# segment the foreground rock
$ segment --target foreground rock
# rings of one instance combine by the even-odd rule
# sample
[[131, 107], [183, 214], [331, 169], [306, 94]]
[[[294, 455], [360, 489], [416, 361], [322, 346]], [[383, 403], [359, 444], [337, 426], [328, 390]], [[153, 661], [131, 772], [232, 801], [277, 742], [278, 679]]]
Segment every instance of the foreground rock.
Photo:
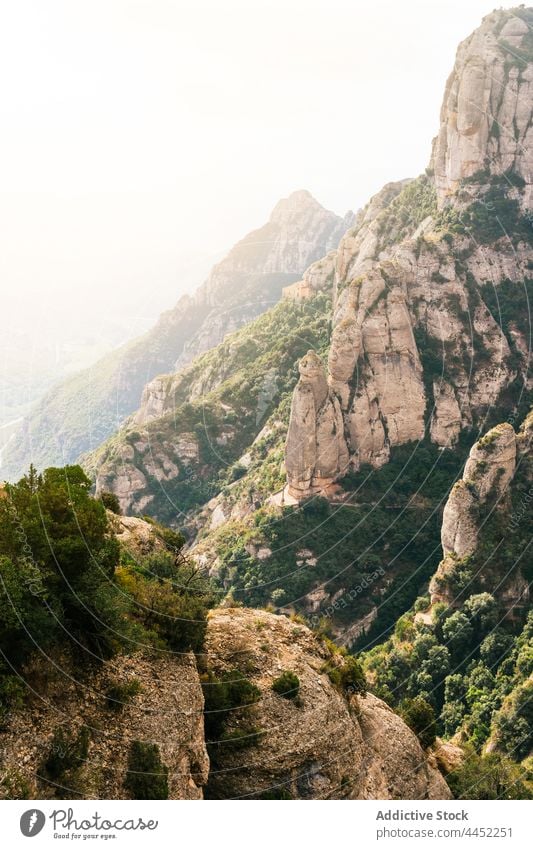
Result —
[[[333, 685], [324, 669], [325, 664], [337, 662], [326, 647], [306, 628], [285, 618], [257, 610], [221, 609], [212, 612], [209, 619], [207, 643], [209, 663], [218, 673], [237, 668], [261, 689], [261, 700], [252, 708], [254, 725], [263, 732], [257, 745], [226, 753], [216, 771], [211, 771], [209, 783], [210, 794], [218, 798], [236, 798], [265, 795], [303, 799], [394, 799], [445, 799], [451, 796], [445, 781], [421, 748], [415, 736], [399, 717], [381, 701], [373, 696], [345, 698]], [[284, 671], [296, 672], [300, 681], [300, 702], [281, 697], [271, 689], [273, 681]]]
[[[128, 756], [133, 740], [158, 745], [162, 764], [168, 768], [169, 799], [200, 799], [208, 776], [209, 763], [203, 734], [203, 697], [194, 656], [186, 656], [163, 659], [149, 659], [136, 656], [116, 658], [95, 669], [83, 669], [64, 658], [55, 658], [55, 664], [40, 661], [26, 671], [29, 693], [28, 701], [23, 710], [14, 713], [0, 735], [2, 762], [0, 793], [7, 798], [73, 798], [118, 799], [131, 798], [124, 784], [127, 776]], [[44, 765], [54, 746], [54, 736], [59, 728], [70, 741], [78, 739], [83, 726], [88, 730], [89, 740], [87, 757], [81, 769], [53, 778], [47, 775]], [[119, 709], [113, 710], [107, 698], [110, 687], [125, 684], [137, 680], [140, 690]]]

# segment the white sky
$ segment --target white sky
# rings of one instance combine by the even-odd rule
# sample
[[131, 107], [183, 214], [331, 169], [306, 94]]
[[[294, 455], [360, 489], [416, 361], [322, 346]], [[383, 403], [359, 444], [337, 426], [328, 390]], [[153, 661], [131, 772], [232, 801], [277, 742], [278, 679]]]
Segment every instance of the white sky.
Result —
[[150, 319], [193, 283], [199, 285], [208, 266], [251, 228], [264, 222], [276, 201], [296, 189], [308, 188], [324, 205], [340, 213], [363, 204], [386, 181], [420, 173], [427, 163], [445, 81], [459, 43], [493, 7], [491, 0], [370, 0], [245, 0], [0, 0], [0, 239], [3, 330], [31, 329], [37, 339], [53, 331], [61, 342], [75, 334], [99, 337], [115, 322], [133, 332], [140, 316]]

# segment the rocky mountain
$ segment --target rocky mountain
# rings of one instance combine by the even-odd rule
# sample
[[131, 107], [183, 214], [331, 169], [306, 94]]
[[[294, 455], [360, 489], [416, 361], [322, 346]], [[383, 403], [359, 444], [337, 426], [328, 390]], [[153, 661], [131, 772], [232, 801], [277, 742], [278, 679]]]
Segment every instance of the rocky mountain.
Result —
[[[117, 494], [125, 512], [145, 512], [148, 506], [153, 515], [172, 523], [181, 512], [208, 499], [205, 495], [217, 493], [216, 476], [239, 458], [258, 435], [275, 408], [282, 407], [294, 385], [296, 359], [311, 345], [325, 349], [328, 343], [331, 301], [336, 286], [335, 251], [330, 252], [307, 268], [300, 282], [284, 288], [281, 303], [244, 328], [230, 336], [211, 353], [197, 358], [188, 366], [172, 374], [159, 376], [145, 386], [140, 407], [126, 423], [123, 429], [84, 463], [97, 477], [97, 491], [110, 490]], [[350, 235], [357, 243], [362, 242], [373, 220], [410, 181], [406, 180], [385, 186], [357, 216]], [[278, 418], [285, 418], [280, 409]], [[164, 494], [159, 483], [164, 482]]]
[[[197, 558], [225, 588], [249, 605], [272, 604], [318, 618], [326, 612], [337, 638], [353, 643], [365, 629], [389, 627], [416, 598], [418, 588], [433, 575], [439, 563], [441, 510], [476, 438], [511, 414], [518, 424], [527, 412], [531, 398], [529, 305], [532, 267], [529, 161], [523, 150], [532, 111], [528, 85], [533, 66], [529, 54], [529, 10], [493, 12], [461, 47], [444, 98], [440, 129], [426, 175], [388, 185], [362, 210], [337, 247], [307, 269], [300, 280], [285, 289], [282, 302], [179, 371], [155, 379], [145, 388], [142, 405], [121, 431], [85, 461], [99, 491], [114, 491], [126, 513], [148, 513], [174, 526], [186, 526]], [[470, 94], [485, 104], [482, 118], [472, 124]], [[500, 136], [486, 130], [486, 111], [494, 110]], [[321, 504], [307, 505], [310, 496], [327, 496], [330, 507]], [[387, 532], [393, 516], [395, 533]], [[422, 561], [413, 572], [413, 559]]]
[[[67, 674], [71, 663], [64, 657], [24, 673], [37, 687], [24, 711], [15, 711], [0, 732], [3, 756], [0, 790], [3, 798], [137, 798], [128, 787], [128, 754], [134, 746], [156, 746], [168, 793], [155, 798], [187, 799], [212, 798], [448, 799], [451, 795], [432, 754], [425, 753], [414, 735], [397, 714], [372, 695], [343, 694], [330, 680], [327, 663], [342, 666], [342, 656], [335, 655], [306, 628], [260, 610], [227, 609], [213, 611], [208, 622], [206, 649], [202, 659], [219, 677], [236, 668], [258, 692], [258, 702], [247, 708], [244, 703], [234, 708], [223, 752], [209, 758], [204, 727], [204, 694], [194, 654], [153, 658], [135, 655], [113, 659], [100, 668], [77, 668], [75, 675]], [[300, 680], [298, 702], [279, 695], [271, 688], [280, 671], [289, 668]], [[253, 740], [241, 740], [235, 733], [252, 720], [254, 724]], [[62, 769], [61, 778], [49, 776], [55, 746]], [[68, 767], [76, 744], [83, 749], [82, 764]], [[128, 683], [136, 682], [136, 691], [126, 698]]]
[[533, 166], [531, 141], [533, 58], [528, 10], [496, 12], [486, 17], [478, 30], [459, 47], [455, 66], [446, 86], [439, 130], [427, 175], [414, 182], [372, 223], [361, 246], [348, 233], [340, 243], [335, 262], [337, 285], [327, 371], [317, 361], [309, 372], [309, 359], [302, 361], [300, 381], [295, 391], [286, 454], [289, 494], [302, 498], [325, 488], [351, 468], [366, 464], [377, 468], [388, 460], [392, 447], [423, 438], [427, 430], [432, 441], [442, 447], [454, 446], [463, 429], [479, 425], [493, 407], [513, 404], [508, 391], [515, 381], [531, 386], [529, 374], [530, 328], [527, 314], [510, 310], [506, 300], [515, 298], [526, 307], [527, 291], [531, 291], [531, 177]]
[[[517, 616], [528, 607], [530, 575], [520, 549], [520, 539], [527, 548], [529, 529], [527, 513], [528, 496], [533, 480], [532, 467], [533, 413], [529, 413], [517, 434], [510, 423], [501, 424], [490, 430], [471, 449], [461, 479], [455, 483], [444, 508], [441, 535], [443, 558], [430, 584], [431, 605], [444, 602], [450, 607], [458, 604], [458, 582], [464, 582], [466, 574], [472, 573], [471, 580], [479, 590], [486, 590], [497, 596], [510, 617]], [[496, 569], [488, 558], [484, 563], [484, 557], [493, 544], [498, 549], [498, 563]], [[511, 528], [511, 541], [504, 541], [504, 529], [507, 525]], [[474, 563], [478, 567], [472, 574]]]
[[[301, 624], [259, 610], [221, 609], [212, 612], [209, 617], [206, 649], [212, 669], [222, 674], [236, 664], [260, 690], [262, 696], [253, 709], [253, 723], [261, 732], [255, 745], [247, 748], [229, 747], [216, 762], [209, 779], [209, 796], [217, 798], [269, 797], [307, 799], [450, 798], [450, 792], [431, 755], [423, 752], [415, 736], [397, 714], [370, 694], [362, 696], [340, 691], [331, 680], [331, 668], [342, 667], [343, 659]], [[280, 696], [271, 686], [285, 670], [297, 675], [299, 689], [297, 699]], [[238, 716], [230, 725], [233, 731], [243, 726]]]
[[[220, 339], [230, 327], [215, 295], [237, 276], [241, 258], [199, 293], [199, 332], [174, 370], [150, 377], [139, 406], [112, 437], [82, 459], [96, 489], [77, 467], [29, 477], [0, 497], [2, 543], [13, 558], [23, 546], [9, 506], [13, 498], [46, 566], [38, 576], [24, 558], [14, 570], [0, 557], [6, 580], [30, 621], [47, 634], [38, 600], [23, 581], [37, 581], [84, 645], [112, 654], [101, 659], [95, 690], [50, 691], [68, 721], [62, 738], [45, 706], [38, 715], [43, 731], [35, 734], [33, 713], [13, 705], [18, 691], [7, 669], [0, 678], [0, 706], [11, 705], [2, 748], [8, 754], [8, 780], [36, 792], [55, 767], [54, 747], [70, 752], [73, 774], [87, 796], [164, 792], [177, 798], [450, 798], [531, 798], [533, 626], [531, 607], [532, 385], [530, 372], [532, 273], [531, 206], [532, 42], [533, 9], [493, 11], [461, 46], [446, 91], [430, 166], [420, 177], [389, 184], [366, 205], [341, 239], [278, 290], [279, 302]], [[98, 614], [96, 624], [63, 592], [39, 521], [44, 501], [52, 532], [71, 537], [56, 550]], [[76, 543], [79, 515], [94, 536], [106, 572]], [[9, 615], [0, 634], [6, 648], [24, 638], [18, 619]], [[123, 697], [124, 730], [106, 719], [118, 692]], [[75, 487], [76, 521], [65, 522], [64, 498], [71, 499]], [[143, 729], [142, 714], [154, 708], [164, 719]], [[128, 649], [141, 638], [152, 664]], [[139, 790], [133, 774], [152, 775], [150, 787]], [[127, 515], [106, 515], [98, 499]], [[55, 647], [56, 620], [47, 637]], [[89, 636], [77, 632], [82, 617]], [[285, 205], [274, 214], [285, 221]]]
[[[442, 448], [455, 446], [461, 433], [484, 428], [488, 416], [494, 420], [532, 388], [529, 370], [530, 331], [527, 304], [531, 293], [530, 148], [531, 98], [528, 93], [533, 66], [529, 52], [528, 10], [494, 12], [485, 18], [480, 28], [461, 45], [444, 97], [440, 128], [426, 176], [389, 185], [373, 199], [333, 251], [309, 268], [299, 283], [285, 290], [285, 301], [309, 304], [321, 289], [333, 303], [331, 335], [327, 347], [327, 367], [323, 367], [316, 350], [300, 361], [301, 378], [295, 390], [285, 457], [289, 497], [300, 499], [324, 490], [343, 475], [366, 464], [376, 468], [386, 463], [395, 447], [426, 438]], [[174, 446], [193, 442], [182, 430], [180, 403], [193, 402], [232, 375], [226, 346], [218, 350], [220, 364], [196, 360], [194, 373], [206, 372], [191, 388], [188, 370], [152, 381], [144, 391], [142, 405], [131, 421], [136, 425], [152, 424], [146, 439], [164, 471], [138, 469], [136, 457], [116, 454], [121, 473], [114, 472], [109, 451], [103, 453], [98, 484], [120, 492], [125, 510], [147, 508], [160, 481], [179, 477], [180, 457]], [[173, 414], [175, 439], [162, 450], [154, 433], [154, 422]], [[245, 455], [246, 439], [230, 432], [215, 437], [228, 445], [236, 440]], [[203, 457], [195, 474], [213, 477]], [[170, 491], [169, 496], [178, 511], [184, 508]], [[231, 392], [226, 392], [224, 403], [231, 408]], [[197, 450], [193, 454], [186, 462], [195, 467]], [[270, 373], [263, 371], [263, 382], [267, 386]], [[247, 331], [253, 338], [254, 324]]]
[[298, 191], [277, 203], [266, 225], [246, 235], [213, 270], [206, 282], [191, 296], [183, 296], [173, 309], [162, 315], [152, 330], [108, 355], [89, 368], [64, 381], [48, 392], [26, 418], [2, 454], [2, 475], [8, 479], [16, 479], [24, 473], [32, 462], [39, 468], [71, 462], [84, 452], [96, 447], [120, 426], [124, 419], [139, 406], [144, 386], [156, 375], [167, 372], [220, 342], [226, 334], [248, 322], [277, 302], [284, 287], [299, 279], [306, 268], [336, 245], [354, 217], [349, 212], [344, 219], [325, 209], [306, 191]]

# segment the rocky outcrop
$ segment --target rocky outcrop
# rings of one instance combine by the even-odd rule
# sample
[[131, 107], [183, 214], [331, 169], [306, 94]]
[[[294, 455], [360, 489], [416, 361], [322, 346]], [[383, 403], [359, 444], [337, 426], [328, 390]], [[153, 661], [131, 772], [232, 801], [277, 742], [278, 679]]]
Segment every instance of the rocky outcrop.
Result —
[[[209, 764], [203, 732], [203, 696], [194, 656], [184, 655], [160, 659], [137, 656], [119, 657], [105, 663], [102, 668], [84, 668], [63, 657], [48, 663], [41, 658], [24, 672], [29, 688], [28, 702], [23, 710], [15, 711], [0, 733], [2, 755], [1, 792], [12, 797], [18, 785], [26, 788], [24, 798], [78, 797], [97, 799], [122, 799], [131, 797], [125, 786], [131, 744], [136, 741], [158, 745], [162, 763], [168, 768], [169, 799], [200, 799], [208, 776]], [[75, 741], [84, 727], [89, 737], [87, 757], [80, 769], [66, 773], [60, 780], [48, 778], [43, 765], [50, 754], [58, 728], [67, 740]], [[114, 709], [108, 698], [110, 688], [133, 682], [138, 682], [139, 692]]]
[[449, 576], [455, 571], [457, 563], [475, 552], [481, 528], [486, 520], [482, 519], [482, 509], [490, 502], [491, 510], [501, 510], [509, 506], [508, 491], [515, 472], [516, 462], [517, 438], [512, 426], [506, 423], [497, 426], [490, 431], [472, 447], [461, 480], [454, 485], [444, 509], [443, 515], [441, 537], [444, 558], [430, 584], [430, 589], [432, 604], [441, 601], [452, 602], [453, 598], [448, 583]]
[[447, 82], [441, 113], [441, 123], [439, 133], [435, 140], [432, 160], [439, 203], [443, 204], [459, 189], [462, 180], [482, 171], [496, 176], [511, 171], [521, 176], [526, 185], [522, 200], [525, 208], [532, 206], [531, 188], [533, 171], [533, 127], [531, 121], [533, 81], [533, 45], [531, 33], [533, 10], [522, 7], [516, 9], [495, 11], [485, 17], [480, 27], [459, 46], [453, 71]]
[[[345, 662], [306, 628], [262, 610], [216, 609], [209, 615], [207, 639], [203, 662], [217, 675], [238, 669], [260, 689], [260, 699], [252, 708], [254, 727], [260, 730], [255, 746], [225, 746], [211, 770], [205, 742], [202, 689], [194, 656], [119, 656], [99, 666], [77, 665], [64, 653], [44, 661], [35, 659], [23, 671], [30, 692], [24, 710], [14, 710], [1, 728], [2, 767], [0, 777], [0, 798], [58, 798], [121, 799], [131, 797], [127, 787], [128, 756], [133, 742], [155, 744], [168, 774], [169, 799], [200, 799], [209, 778], [209, 798], [243, 798], [265, 794], [300, 799], [446, 799], [452, 797], [432, 758], [397, 714], [370, 693], [363, 697], [342, 693], [331, 681], [327, 671]], [[71, 744], [87, 735], [86, 750], [81, 763], [66, 766], [60, 778], [51, 778], [44, 765], [58, 742], [58, 732]], [[299, 700], [284, 699], [272, 690], [273, 680], [286, 670], [296, 673], [300, 680]], [[228, 720], [227, 733], [238, 730], [243, 717], [236, 707]], [[127, 695], [124, 686], [135, 682], [136, 690]]]
[[[516, 206], [524, 211], [530, 206], [533, 60], [529, 23], [533, 13], [527, 9], [495, 12], [485, 18], [480, 28], [460, 46], [454, 70], [446, 88], [439, 131], [428, 176], [387, 187], [341, 241], [334, 257], [335, 298], [328, 371], [331, 403], [338, 399], [344, 424], [336, 429], [339, 451], [348, 448], [350, 466], [356, 470], [363, 463], [378, 467], [388, 460], [392, 447], [422, 439], [426, 433], [438, 446], [453, 447], [463, 429], [482, 424], [485, 415], [520, 374], [528, 382], [528, 341], [510, 325], [502, 328], [487, 306], [484, 290], [512, 280], [520, 287], [530, 274], [531, 248], [522, 219], [516, 224]], [[312, 482], [319, 472], [308, 468], [309, 452], [298, 455], [289, 439], [286, 453], [291, 452], [289, 490], [298, 498], [313, 493]], [[299, 403], [294, 403], [289, 433], [299, 434]], [[491, 212], [500, 223], [500, 231], [486, 224], [484, 217]], [[449, 220], [469, 222], [448, 230]], [[306, 434], [313, 432], [307, 408]], [[457, 497], [467, 502], [469, 493], [458, 490]], [[509, 237], [517, 224], [515, 243]]]
[[430, 431], [431, 439], [435, 443], [444, 447], [454, 446], [462, 427], [462, 420], [461, 411], [454, 388], [448, 381], [441, 379], [433, 380], [433, 389], [434, 407], [431, 419]]
[[348, 454], [343, 435], [343, 422], [339, 403], [336, 397], [329, 392], [323, 365], [320, 359], [312, 350], [299, 363], [300, 378], [293, 395], [290, 421], [287, 439], [285, 460], [290, 494], [297, 497], [305, 493], [319, 492], [325, 488], [348, 466]]
[[108, 510], [107, 514], [109, 526], [111, 531], [121, 546], [131, 557], [138, 558], [167, 550], [165, 544], [157, 533], [154, 525], [142, 519], [129, 516], [117, 515]]
[[312, 265], [305, 272], [301, 280], [283, 288], [282, 295], [283, 298], [297, 301], [303, 301], [311, 299], [319, 292], [333, 292], [335, 283], [336, 252], [332, 251]]
[[[328, 365], [325, 375], [329, 392], [318, 404], [304, 374], [295, 390], [285, 456], [288, 486], [281, 503], [325, 491], [350, 468], [356, 470], [364, 463], [376, 468], [386, 463], [395, 447], [429, 437], [438, 447], [452, 448], [465, 430], [482, 429], [488, 412], [497, 405], [513, 408], [521, 392], [518, 379], [531, 386], [527, 330], [512, 302], [524, 291], [533, 261], [526, 217], [516, 219], [516, 207], [527, 205], [527, 182], [513, 164], [514, 172], [499, 174], [467, 173], [443, 206], [438, 179], [431, 171], [419, 178], [386, 185], [360, 213], [335, 250], [314, 262], [284, 290], [285, 299], [279, 306], [304, 316], [308, 299], [318, 292], [331, 294], [333, 304]], [[89, 471], [97, 471], [98, 487], [119, 491], [123, 508], [131, 513], [151, 508], [156, 516], [173, 521], [159, 512], [159, 498], [181, 509], [182, 495], [189, 479], [208, 484], [213, 464], [179, 459], [180, 443], [192, 429], [176, 416], [180, 405], [201, 402], [225, 382], [246, 387], [259, 362], [255, 325], [247, 346], [233, 359], [241, 331], [226, 338], [210, 359], [208, 353], [180, 372], [156, 378], [147, 387], [131, 425], [147, 428], [140, 437], [149, 447], [121, 465], [119, 448], [104, 452]], [[242, 415], [258, 418], [273, 399], [272, 385], [282, 386], [286, 363], [295, 357], [293, 338], [287, 338], [287, 351], [275, 344], [276, 360], [269, 358], [262, 376], [266, 403], [244, 411], [235, 409], [233, 398], [246, 393], [229, 389], [223, 402], [230, 407], [227, 418], [241, 418], [241, 423], [208, 438], [216, 454], [219, 438], [239, 446], [239, 456], [245, 456], [257, 431], [242, 440]], [[197, 301], [218, 315], [217, 292], [225, 291], [224, 272], [218, 267]], [[499, 12], [487, 18], [480, 29], [493, 34], [468, 40], [491, 53], [494, 32], [507, 26], [508, 12]], [[294, 200], [294, 222], [300, 214], [314, 232], [316, 211], [313, 200], [300, 192]], [[234, 251], [228, 266], [237, 274], [252, 245], [245, 239]], [[291, 199], [273, 214], [274, 225], [287, 234]], [[508, 101], [516, 90], [512, 72], [504, 76], [502, 94]], [[455, 74], [461, 76], [470, 65], [460, 48]], [[277, 235], [271, 239], [278, 262], [284, 263]], [[224, 507], [216, 510], [216, 525], [233, 512]], [[519, 79], [526, 79], [531, 64], [526, 62]], [[285, 400], [276, 417], [286, 420]], [[505, 239], [493, 221], [504, 222]], [[263, 266], [271, 269], [271, 259], [264, 255]], [[240, 304], [247, 286], [239, 287]], [[171, 415], [176, 438], [170, 437]], [[219, 396], [212, 394], [213, 402], [221, 407]], [[257, 500], [251, 495], [246, 510]]]
[[[257, 610], [226, 609], [212, 611], [208, 625], [207, 647], [210, 666], [220, 673], [237, 667], [260, 688], [261, 698], [253, 709], [253, 723], [262, 732], [256, 745], [226, 752], [216, 771], [211, 773], [209, 783], [210, 795], [219, 798], [243, 798], [268, 794], [274, 797], [305, 799], [445, 799], [452, 797], [450, 791], [431, 759], [422, 750], [416, 738], [400, 717], [381, 701], [368, 693], [367, 697], [343, 696], [332, 684], [326, 670], [327, 665], [341, 662], [341, 656], [334, 656], [308, 629], [285, 618]], [[298, 702], [278, 696], [272, 689], [272, 683], [285, 670], [299, 675], [300, 687]]]

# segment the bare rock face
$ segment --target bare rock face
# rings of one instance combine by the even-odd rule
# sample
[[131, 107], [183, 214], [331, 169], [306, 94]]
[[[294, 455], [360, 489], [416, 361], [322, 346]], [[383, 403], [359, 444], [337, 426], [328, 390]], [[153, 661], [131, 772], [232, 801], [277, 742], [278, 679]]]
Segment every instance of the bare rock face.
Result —
[[[207, 782], [209, 766], [203, 727], [203, 696], [195, 661], [191, 654], [158, 659], [137, 656], [117, 657], [97, 670], [82, 670], [65, 657], [57, 660], [48, 670], [41, 657], [35, 669], [27, 669], [25, 674], [32, 689], [29, 703], [23, 710], [14, 712], [0, 734], [0, 743], [3, 754], [2, 774], [24, 781], [30, 789], [31, 798], [48, 798], [54, 795], [54, 784], [40, 778], [45, 775], [42, 766], [50, 752], [55, 733], [60, 726], [66, 739], [75, 739], [84, 725], [89, 731], [89, 741], [87, 759], [79, 772], [67, 774], [62, 780], [63, 785], [55, 795], [64, 799], [69, 791], [86, 798], [101, 799], [129, 799], [129, 793], [124, 784], [130, 747], [134, 740], [158, 745], [162, 763], [168, 768], [169, 799], [202, 799], [202, 786]], [[106, 697], [110, 687], [134, 681], [138, 682], [141, 690], [118, 710], [112, 710]]]
[[139, 513], [152, 501], [153, 496], [145, 494], [147, 489], [147, 481], [144, 473], [133, 464], [133, 453], [132, 457], [124, 456], [121, 460], [120, 466], [109, 475], [103, 469], [99, 472], [96, 482], [96, 493], [97, 497], [102, 491], [112, 492], [118, 497], [121, 512], [128, 513], [134, 505]]
[[432, 164], [440, 204], [458, 189], [461, 180], [483, 170], [498, 176], [512, 169], [525, 180], [524, 206], [532, 206], [531, 190], [533, 167], [533, 133], [532, 116], [533, 64], [531, 60], [531, 36], [532, 10], [523, 8], [495, 11], [485, 17], [480, 27], [459, 46], [453, 71], [448, 80], [442, 109], [440, 131], [434, 143]]
[[330, 395], [323, 365], [320, 359], [312, 350], [299, 363], [300, 378], [293, 395], [290, 421], [286, 445], [286, 467], [289, 484], [289, 494], [299, 497], [307, 493], [316, 492], [326, 487], [347, 467], [348, 455], [343, 434], [343, 422], [338, 400]]
[[474, 552], [476, 548], [480, 531], [478, 510], [490, 499], [496, 509], [506, 506], [508, 489], [515, 473], [517, 446], [517, 438], [513, 428], [509, 423], [497, 425], [472, 447], [464, 469], [463, 478], [454, 485], [444, 509], [441, 534], [441, 538], [444, 558], [430, 584], [432, 604], [438, 601], [452, 601], [447, 590], [443, 589], [448, 575], [454, 570], [456, 563]]
[[462, 424], [461, 412], [454, 389], [449, 382], [442, 379], [433, 382], [433, 393], [435, 404], [431, 420], [431, 438], [433, 442], [444, 447], [453, 446], [457, 440], [461, 430]]
[[[268, 793], [298, 799], [446, 799], [452, 796], [443, 778], [422, 750], [416, 738], [400, 717], [374, 696], [345, 698], [333, 685], [324, 669], [325, 663], [336, 662], [327, 649], [307, 628], [264, 611], [243, 609], [225, 609], [212, 611], [208, 626], [207, 649], [210, 663], [219, 673], [237, 666], [261, 689], [261, 700], [252, 708], [254, 725], [263, 732], [257, 745], [226, 753], [217, 771], [211, 772], [209, 786], [211, 794], [218, 798], [241, 798]], [[300, 685], [298, 702], [278, 696], [271, 688], [273, 682], [284, 670], [298, 674]]]
[[[432, 163], [433, 176], [386, 186], [372, 201], [341, 240], [335, 256], [333, 324], [328, 364], [328, 384], [341, 409], [350, 467], [356, 469], [363, 463], [378, 467], [387, 462], [393, 447], [422, 439], [427, 432], [433, 442], [442, 447], [454, 446], [462, 430], [479, 423], [520, 371], [527, 381], [528, 344], [517, 329], [506, 334], [486, 305], [483, 287], [495, 287], [507, 280], [522, 286], [531, 261], [531, 250], [523, 234], [515, 245], [503, 238], [478, 244], [468, 229], [445, 233], [438, 207], [451, 206], [459, 217], [492, 187], [491, 179], [500, 178], [504, 209], [529, 208], [533, 154], [531, 30], [533, 11], [521, 9], [493, 12], [461, 47], [443, 99], [440, 134], [435, 142]], [[308, 463], [299, 487], [291, 486], [295, 497], [308, 495], [314, 475]], [[468, 501], [468, 493], [459, 487], [449, 507]], [[462, 183], [483, 171], [485, 176]], [[465, 538], [472, 537], [465, 525]]]
[[336, 251], [330, 251], [327, 255], [311, 265], [305, 272], [301, 280], [283, 288], [282, 297], [286, 299], [298, 301], [304, 301], [314, 297], [319, 292], [323, 292], [334, 291], [336, 258]]
[[454, 485], [444, 509], [441, 533], [441, 540], [444, 556], [452, 554], [457, 558], [461, 558], [473, 552], [476, 548], [478, 531], [473, 512], [475, 503], [475, 499], [470, 482], [460, 480]]
[[354, 225], [345, 235], [339, 244], [337, 252], [338, 279], [352, 279], [380, 258], [380, 215], [412, 180], [408, 178], [403, 180], [388, 183], [377, 193], [373, 196], [365, 207], [358, 212]]
[[162, 375], [155, 378], [146, 385], [143, 391], [140, 408], [134, 415], [132, 419], [135, 424], [142, 425], [163, 415], [167, 410], [170, 391], [171, 376]]
[[117, 515], [108, 510], [107, 515], [110, 528], [120, 545], [134, 558], [141, 557], [166, 550], [165, 545], [155, 531], [154, 525], [142, 519], [136, 517]]
[[463, 479], [472, 482], [480, 502], [484, 502], [492, 491], [495, 496], [496, 500], [500, 501], [506, 492], [515, 472], [516, 454], [516, 435], [512, 426], [506, 422], [496, 426], [483, 437], [472, 447], [464, 469]]

